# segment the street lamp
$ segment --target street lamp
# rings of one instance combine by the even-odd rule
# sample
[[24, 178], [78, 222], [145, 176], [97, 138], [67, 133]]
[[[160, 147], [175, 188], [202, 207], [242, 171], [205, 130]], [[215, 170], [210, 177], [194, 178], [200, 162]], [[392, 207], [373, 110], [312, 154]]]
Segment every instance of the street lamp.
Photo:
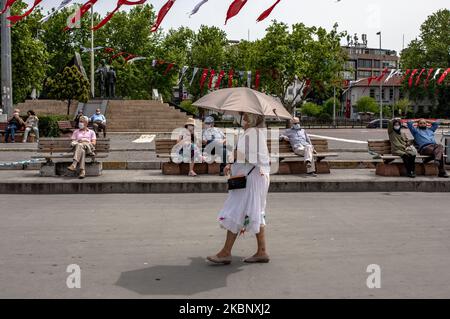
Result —
[[[11, 50], [11, 28], [8, 26], [10, 22], [5, 19], [9, 16], [10, 8], [1, 16], [1, 72], [1, 108], [3, 108], [3, 114], [11, 115], [13, 106], [12, 77]], [[5, 7], [7, 0], [1, 0], [1, 8]]]
[[[380, 80], [380, 120], [380, 127], [382, 130], [383, 126], [383, 109], [382, 84], [382, 80]], [[382, 38], [381, 31], [380, 31], [376, 34], [379, 35], [380, 55], [380, 74], [381, 76], [382, 68], [382, 60], [383, 62], [381, 55], [382, 57]]]

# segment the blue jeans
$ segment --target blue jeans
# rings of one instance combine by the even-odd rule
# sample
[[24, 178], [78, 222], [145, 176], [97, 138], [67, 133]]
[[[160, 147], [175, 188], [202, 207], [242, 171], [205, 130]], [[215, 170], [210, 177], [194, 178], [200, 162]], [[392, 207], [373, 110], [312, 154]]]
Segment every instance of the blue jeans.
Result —
[[12, 125], [8, 125], [5, 131], [5, 143], [8, 143], [8, 139], [10, 135], [11, 137], [11, 141], [14, 142], [15, 142], [15, 132], [17, 129], [17, 128], [16, 124], [10, 124]]

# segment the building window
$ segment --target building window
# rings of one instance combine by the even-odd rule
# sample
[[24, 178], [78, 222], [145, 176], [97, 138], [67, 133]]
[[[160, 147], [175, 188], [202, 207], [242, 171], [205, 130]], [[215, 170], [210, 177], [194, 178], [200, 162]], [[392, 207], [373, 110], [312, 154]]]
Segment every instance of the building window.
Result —
[[363, 78], [367, 78], [372, 76], [372, 75], [371, 71], [358, 71], [358, 77], [359, 79]]
[[397, 62], [395, 61], [383, 61], [383, 69], [386, 68], [390, 69], [394, 69], [397, 68]]
[[358, 62], [358, 68], [372, 68], [372, 60], [364, 59], [359, 59]]
[[374, 68], [378, 68], [379, 70], [380, 66], [380, 61], [378, 60], [374, 60]]
[[371, 88], [370, 91], [370, 97], [375, 98], [375, 89]]
[[389, 98], [392, 102], [394, 99], [394, 89], [392, 88], [390, 88], [389, 93]]
[[384, 88], [380, 91], [382, 91], [382, 99], [385, 100], [385, 89]]

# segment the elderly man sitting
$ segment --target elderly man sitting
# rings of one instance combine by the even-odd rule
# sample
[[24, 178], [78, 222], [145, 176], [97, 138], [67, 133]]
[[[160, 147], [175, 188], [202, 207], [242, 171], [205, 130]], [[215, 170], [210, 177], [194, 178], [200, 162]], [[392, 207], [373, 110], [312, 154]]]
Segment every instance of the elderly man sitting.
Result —
[[102, 114], [100, 109], [96, 109], [96, 113], [91, 116], [90, 120], [93, 124], [93, 128], [95, 133], [96, 133], [96, 136], [98, 136], [99, 131], [103, 131], [103, 137], [106, 138], [106, 119], [104, 115]]
[[304, 161], [306, 165], [307, 169], [307, 174], [311, 176], [316, 176], [315, 170], [315, 165], [314, 154], [315, 150], [309, 137], [305, 130], [301, 128], [299, 118], [295, 117], [291, 121], [291, 128], [284, 131], [280, 136], [280, 140], [284, 140], [290, 142], [291, 147], [295, 154], [299, 155], [304, 157]]
[[203, 144], [205, 148], [207, 155], [214, 155], [217, 150], [222, 153], [222, 161], [220, 165], [220, 175], [222, 176], [224, 175], [223, 171], [226, 165], [227, 152], [225, 134], [219, 129], [214, 126], [214, 118], [211, 116], [207, 116], [204, 121], [205, 127], [203, 130], [202, 135]]
[[74, 149], [73, 163], [67, 168], [71, 171], [76, 171], [78, 165], [80, 169], [79, 179], [83, 179], [85, 176], [85, 163], [86, 155], [91, 155], [95, 154], [96, 136], [95, 132], [88, 128], [88, 123], [89, 119], [84, 116], [80, 118], [79, 128], [74, 131], [72, 135], [72, 146]]
[[[435, 133], [441, 123], [438, 121], [434, 122], [428, 121], [424, 119], [417, 120], [417, 129], [414, 125], [414, 121], [408, 121], [407, 125], [410, 131], [414, 138], [416, 144], [419, 151], [419, 154], [432, 156], [438, 166], [439, 170], [439, 177], [446, 178], [450, 177], [445, 170], [444, 153], [444, 148], [441, 144], [437, 144], [435, 138]], [[431, 129], [426, 125], [429, 123], [431, 124]]]

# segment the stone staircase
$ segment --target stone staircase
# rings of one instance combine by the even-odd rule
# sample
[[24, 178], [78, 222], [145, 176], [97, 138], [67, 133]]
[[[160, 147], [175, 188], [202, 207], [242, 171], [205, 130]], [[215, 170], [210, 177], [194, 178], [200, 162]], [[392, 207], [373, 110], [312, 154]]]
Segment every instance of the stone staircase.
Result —
[[108, 122], [108, 132], [170, 132], [176, 128], [182, 127], [189, 117], [187, 114], [165, 103], [149, 100], [109, 100], [106, 113], [106, 117]]

